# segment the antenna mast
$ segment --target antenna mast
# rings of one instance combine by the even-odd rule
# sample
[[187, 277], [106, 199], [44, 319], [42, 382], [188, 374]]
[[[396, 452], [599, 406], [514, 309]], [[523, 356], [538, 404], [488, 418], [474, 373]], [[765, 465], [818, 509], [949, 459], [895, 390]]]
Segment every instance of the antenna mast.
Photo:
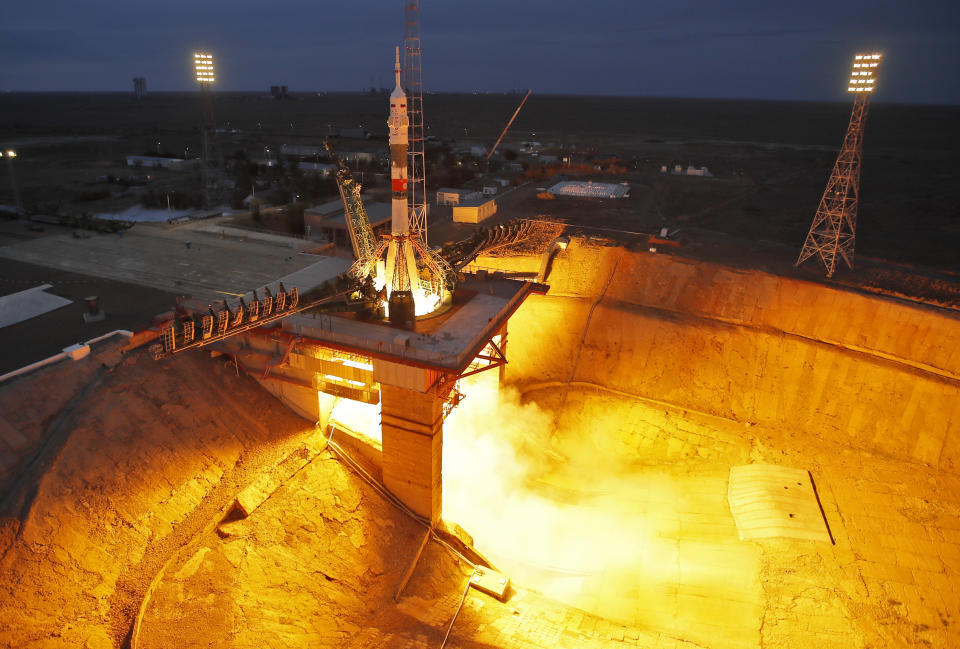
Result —
[[855, 54], [848, 89], [855, 97], [850, 120], [842, 148], [831, 174], [826, 188], [800, 254], [795, 265], [799, 266], [812, 257], [817, 256], [826, 269], [828, 278], [833, 277], [839, 257], [853, 270], [856, 224], [860, 181], [863, 135], [870, 97], [875, 87], [875, 76], [882, 54]]
[[411, 235], [418, 235], [423, 243], [427, 245], [427, 202], [425, 180], [425, 130], [423, 112], [423, 99], [419, 5], [419, 0], [407, 0], [405, 4], [405, 22], [403, 84], [408, 101], [409, 131], [408, 165], [409, 179], [409, 227]]

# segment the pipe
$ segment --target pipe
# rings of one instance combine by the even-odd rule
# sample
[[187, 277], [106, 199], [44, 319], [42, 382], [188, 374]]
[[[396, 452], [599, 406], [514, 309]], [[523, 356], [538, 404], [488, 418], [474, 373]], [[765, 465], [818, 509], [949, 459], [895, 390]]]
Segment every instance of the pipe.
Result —
[[[54, 363], [67, 357], [66, 352], [61, 352], [57, 354], [4, 374], [0, 376], [0, 383], [12, 378], [28, 373], [45, 366]], [[133, 332], [126, 330], [115, 330], [108, 333], [79, 344], [81, 346], [88, 346], [119, 334], [129, 338], [133, 336]]]

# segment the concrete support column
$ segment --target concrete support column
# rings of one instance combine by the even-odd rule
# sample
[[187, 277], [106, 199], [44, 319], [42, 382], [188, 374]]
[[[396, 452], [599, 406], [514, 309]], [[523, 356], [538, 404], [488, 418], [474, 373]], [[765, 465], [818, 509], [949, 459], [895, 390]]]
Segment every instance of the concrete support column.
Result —
[[442, 486], [442, 402], [432, 391], [424, 392], [385, 384], [381, 384], [382, 440], [382, 456], [383, 478], [385, 486], [416, 513], [429, 519], [435, 525], [441, 520]]

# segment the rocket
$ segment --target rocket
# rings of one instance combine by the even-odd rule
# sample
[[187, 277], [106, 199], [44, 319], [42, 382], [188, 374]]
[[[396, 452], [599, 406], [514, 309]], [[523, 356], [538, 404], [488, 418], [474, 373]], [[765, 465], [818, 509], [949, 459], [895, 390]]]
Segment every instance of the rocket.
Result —
[[390, 96], [390, 111], [387, 123], [389, 130], [389, 144], [391, 164], [392, 204], [392, 233], [396, 236], [409, 234], [409, 217], [407, 200], [408, 192], [408, 181], [407, 158], [409, 118], [407, 112], [407, 99], [400, 80], [399, 47], [396, 51], [395, 73], [396, 85]]
[[387, 251], [385, 267], [385, 285], [389, 294], [395, 291], [415, 291], [420, 288], [419, 275], [416, 264], [413, 247], [409, 242], [408, 169], [408, 138], [409, 118], [407, 112], [407, 98], [401, 84], [401, 71], [399, 59], [399, 47], [397, 47], [395, 61], [395, 87], [390, 96], [390, 110], [388, 118], [392, 201], [391, 235]]

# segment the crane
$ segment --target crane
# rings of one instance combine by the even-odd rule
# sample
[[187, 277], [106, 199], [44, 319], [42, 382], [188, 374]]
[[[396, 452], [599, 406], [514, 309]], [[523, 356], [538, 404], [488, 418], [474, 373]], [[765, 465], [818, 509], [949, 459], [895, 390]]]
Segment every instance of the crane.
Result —
[[485, 159], [489, 160], [497, 148], [512, 124], [528, 98], [532, 92], [532, 88], [528, 90], [509, 121], [505, 127], [494, 145], [488, 153]]

